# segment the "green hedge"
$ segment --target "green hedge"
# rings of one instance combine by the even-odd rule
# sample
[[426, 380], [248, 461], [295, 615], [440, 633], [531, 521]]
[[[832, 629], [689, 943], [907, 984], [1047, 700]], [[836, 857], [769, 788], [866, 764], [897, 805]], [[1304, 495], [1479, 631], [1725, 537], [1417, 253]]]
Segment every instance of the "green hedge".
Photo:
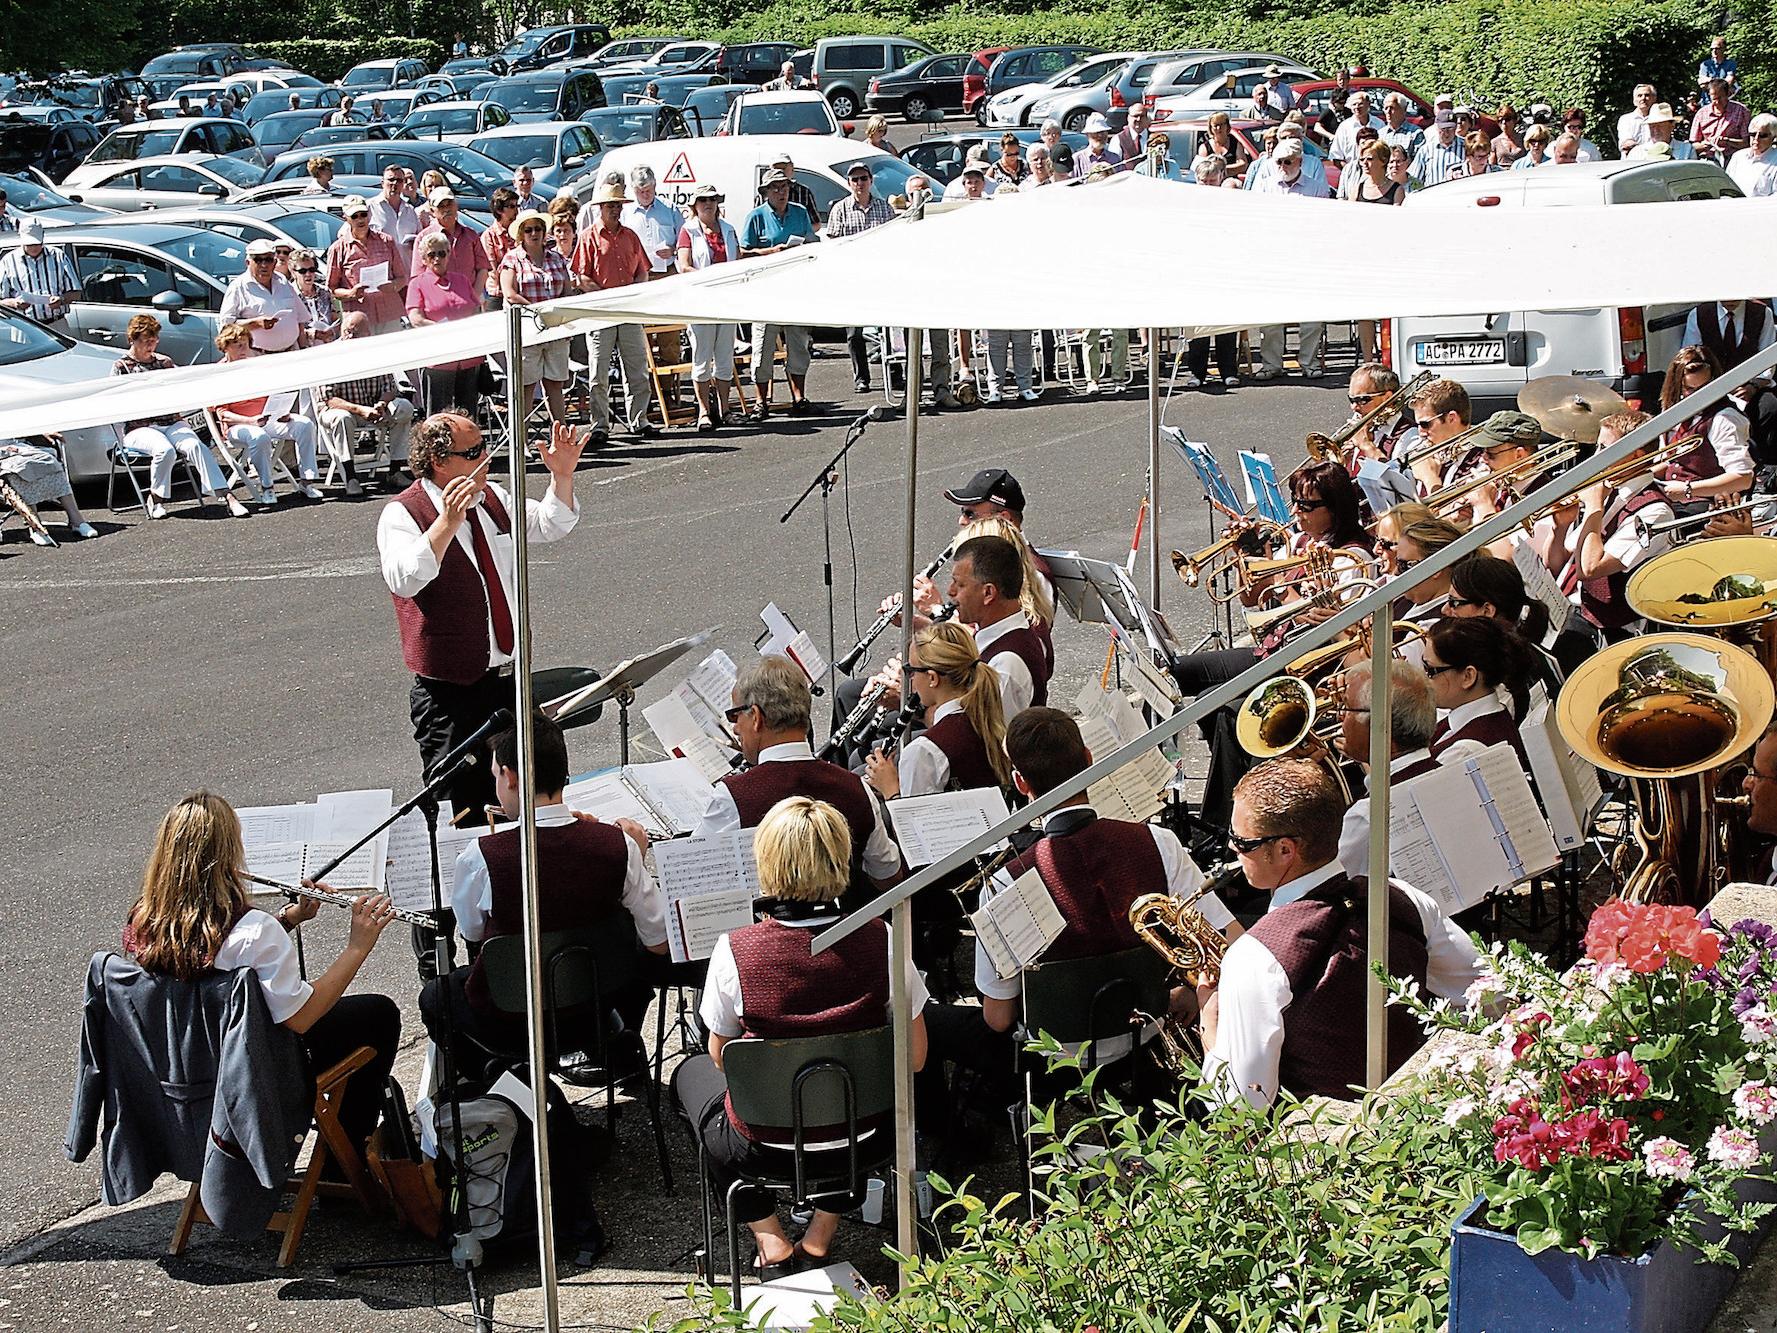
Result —
[[436, 69], [446, 58], [446, 49], [440, 43], [426, 39], [388, 35], [353, 39], [304, 38], [285, 41], [263, 41], [252, 43], [253, 54], [283, 61], [326, 82], [336, 80], [352, 67], [364, 61], [405, 57], [416, 57], [426, 61], [430, 69]]
[[[826, 9], [812, 0], [778, 0], [763, 8], [746, 9], [738, 0], [625, 0], [613, 13], [625, 31], [682, 31], [730, 41], [780, 39], [810, 44], [819, 37], [861, 33], [900, 33], [953, 52], [1026, 42], [1077, 41], [1113, 50], [1194, 46], [1274, 50], [1326, 71], [1342, 63], [1363, 63], [1376, 76], [1398, 79], [1428, 97], [1445, 89], [1478, 105], [1539, 100], [1587, 108], [1595, 123], [1629, 109], [1633, 85], [1648, 80], [1673, 101], [1694, 83], [1696, 65], [1706, 52], [1713, 19], [1680, 0], [1427, 0], [1392, 5], [1366, 0], [1330, 12], [1288, 0], [1137, 4], [1130, 0], [1104, 7], [1025, 8], [1021, 3], [926, 5], [913, 0], [889, 0], [867, 11]], [[1759, 0], [1737, 48], [1748, 84], [1762, 89], [1777, 65], [1753, 35], [1769, 32], [1777, 0]]]

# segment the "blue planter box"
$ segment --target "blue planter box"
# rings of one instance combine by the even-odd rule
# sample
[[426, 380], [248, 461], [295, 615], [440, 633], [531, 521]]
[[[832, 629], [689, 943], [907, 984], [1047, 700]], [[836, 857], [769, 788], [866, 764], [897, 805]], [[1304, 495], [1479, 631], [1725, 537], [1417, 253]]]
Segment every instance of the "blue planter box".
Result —
[[[1513, 1238], [1475, 1221], [1486, 1201], [1477, 1198], [1452, 1226], [1449, 1333], [1698, 1333], [1707, 1326], [1766, 1232], [1771, 1217], [1764, 1218], [1756, 1232], [1736, 1234], [1728, 1241], [1742, 1268], [1696, 1263], [1696, 1251], [1663, 1244], [1633, 1260], [1608, 1255], [1591, 1261], [1557, 1248], [1528, 1256]], [[1777, 1185], [1743, 1181], [1738, 1190], [1743, 1200], [1777, 1202]], [[1722, 1231], [1705, 1221], [1705, 1234], [1719, 1240]], [[1767, 1128], [1760, 1142], [1769, 1152], [1773, 1134]]]

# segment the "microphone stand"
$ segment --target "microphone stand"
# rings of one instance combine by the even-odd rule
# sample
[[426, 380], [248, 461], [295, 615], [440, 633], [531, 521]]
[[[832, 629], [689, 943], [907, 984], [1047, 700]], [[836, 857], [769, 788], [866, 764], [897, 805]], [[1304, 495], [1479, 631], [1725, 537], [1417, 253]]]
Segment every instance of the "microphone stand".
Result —
[[823, 574], [826, 600], [828, 639], [827, 668], [827, 692], [834, 710], [833, 726], [839, 721], [839, 704], [836, 689], [836, 619], [830, 519], [830, 498], [839, 481], [839, 468], [849, 452], [862, 438], [869, 424], [883, 419], [893, 411], [879, 405], [858, 416], [849, 427], [843, 444], [778, 521], [786, 524], [818, 488], [821, 496], [824, 553]]

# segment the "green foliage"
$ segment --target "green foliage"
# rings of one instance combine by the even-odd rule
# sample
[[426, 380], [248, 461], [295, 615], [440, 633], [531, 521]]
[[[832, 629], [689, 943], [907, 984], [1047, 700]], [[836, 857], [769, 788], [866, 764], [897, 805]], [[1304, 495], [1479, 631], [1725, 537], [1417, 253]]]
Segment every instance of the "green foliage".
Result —
[[52, 12], [39, 9], [33, 12], [24, 6], [10, 7], [11, 17], [0, 22], [0, 70], [48, 74], [68, 69], [85, 68], [96, 72], [114, 69], [133, 46], [132, 38], [142, 20], [140, 0], [62, 0]]
[[422, 59], [435, 69], [446, 57], [446, 48], [436, 41], [396, 36], [370, 36], [356, 39], [307, 38], [283, 41], [253, 43], [254, 53], [282, 60], [324, 81], [334, 81], [356, 64], [371, 60], [413, 56]]

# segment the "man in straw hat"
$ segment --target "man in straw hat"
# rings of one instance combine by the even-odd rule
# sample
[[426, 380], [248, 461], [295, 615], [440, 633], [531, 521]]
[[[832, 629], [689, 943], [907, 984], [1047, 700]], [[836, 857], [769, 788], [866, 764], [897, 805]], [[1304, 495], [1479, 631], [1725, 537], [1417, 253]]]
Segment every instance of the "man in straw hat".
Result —
[[[625, 205], [629, 202], [621, 175], [613, 172], [603, 179], [591, 199], [597, 215], [580, 232], [573, 259], [573, 269], [587, 290], [606, 290], [649, 281], [651, 265], [640, 237], [621, 221]], [[619, 324], [599, 328], [589, 333], [588, 373], [593, 446], [604, 444], [610, 435], [609, 366], [614, 355], [619, 362], [624, 390], [627, 429], [639, 436], [653, 435], [656, 429], [646, 418], [651, 400], [644, 335], [637, 324]]]

